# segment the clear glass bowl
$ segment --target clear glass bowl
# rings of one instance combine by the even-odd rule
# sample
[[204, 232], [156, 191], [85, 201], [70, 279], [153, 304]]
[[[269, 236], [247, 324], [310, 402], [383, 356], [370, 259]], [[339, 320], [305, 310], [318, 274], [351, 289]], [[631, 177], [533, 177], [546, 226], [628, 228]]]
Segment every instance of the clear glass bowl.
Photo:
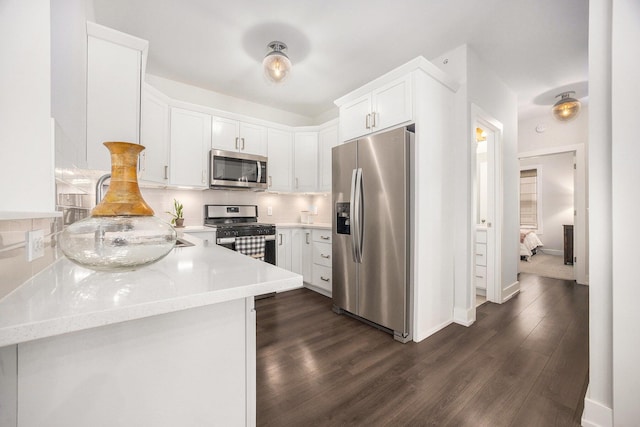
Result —
[[62, 233], [59, 240], [59, 246], [63, 253], [72, 261], [84, 267], [100, 271], [120, 271], [131, 270], [151, 264], [163, 258], [174, 248], [177, 236], [176, 232], [172, 226], [156, 217], [152, 216], [93, 216], [69, 225]]

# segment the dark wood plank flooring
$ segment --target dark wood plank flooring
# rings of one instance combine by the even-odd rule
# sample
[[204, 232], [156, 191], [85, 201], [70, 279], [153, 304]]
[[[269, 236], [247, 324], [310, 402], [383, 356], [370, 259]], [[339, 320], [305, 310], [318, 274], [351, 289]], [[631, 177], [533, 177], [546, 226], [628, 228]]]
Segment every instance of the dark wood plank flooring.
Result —
[[522, 287], [519, 295], [502, 305], [486, 303], [477, 309], [477, 321], [469, 328], [453, 324], [419, 343], [399, 344], [390, 335], [349, 317], [333, 313], [331, 299], [305, 289], [283, 293], [257, 302], [257, 423], [261, 426], [355, 425], [370, 426], [579, 426], [588, 378], [588, 288], [569, 281], [545, 278], [522, 273], [520, 277]]

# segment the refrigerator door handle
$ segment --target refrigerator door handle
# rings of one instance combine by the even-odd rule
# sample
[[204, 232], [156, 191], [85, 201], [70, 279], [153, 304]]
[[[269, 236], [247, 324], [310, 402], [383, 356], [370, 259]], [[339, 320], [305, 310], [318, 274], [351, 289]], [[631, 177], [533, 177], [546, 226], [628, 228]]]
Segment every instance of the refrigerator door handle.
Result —
[[357, 247], [357, 243], [358, 239], [357, 235], [358, 231], [357, 222], [356, 202], [355, 198], [356, 192], [356, 187], [357, 169], [353, 169], [352, 176], [351, 184], [350, 205], [350, 213], [349, 213], [351, 221], [351, 245], [353, 261], [358, 263]]
[[356, 226], [357, 234], [357, 251], [356, 251], [358, 258], [357, 262], [362, 263], [363, 254], [364, 232], [364, 199], [363, 174], [362, 168], [358, 168], [356, 178], [356, 216], [357, 222]]

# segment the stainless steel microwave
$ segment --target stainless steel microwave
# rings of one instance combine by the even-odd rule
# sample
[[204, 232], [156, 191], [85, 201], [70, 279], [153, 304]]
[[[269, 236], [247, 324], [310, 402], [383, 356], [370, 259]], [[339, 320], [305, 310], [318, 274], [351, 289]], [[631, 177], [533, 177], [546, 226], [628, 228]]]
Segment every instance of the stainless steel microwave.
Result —
[[210, 180], [209, 184], [210, 188], [241, 189], [248, 189], [256, 191], [267, 190], [267, 157], [230, 151], [216, 150], [211, 150], [209, 166], [210, 172]]

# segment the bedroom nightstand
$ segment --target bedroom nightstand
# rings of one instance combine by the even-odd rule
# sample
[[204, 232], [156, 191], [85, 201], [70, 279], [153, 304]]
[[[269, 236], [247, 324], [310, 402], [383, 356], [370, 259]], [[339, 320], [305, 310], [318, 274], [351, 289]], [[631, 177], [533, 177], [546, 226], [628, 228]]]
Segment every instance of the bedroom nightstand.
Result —
[[573, 265], [574, 260], [573, 251], [573, 225], [563, 225], [564, 235], [564, 265]]

